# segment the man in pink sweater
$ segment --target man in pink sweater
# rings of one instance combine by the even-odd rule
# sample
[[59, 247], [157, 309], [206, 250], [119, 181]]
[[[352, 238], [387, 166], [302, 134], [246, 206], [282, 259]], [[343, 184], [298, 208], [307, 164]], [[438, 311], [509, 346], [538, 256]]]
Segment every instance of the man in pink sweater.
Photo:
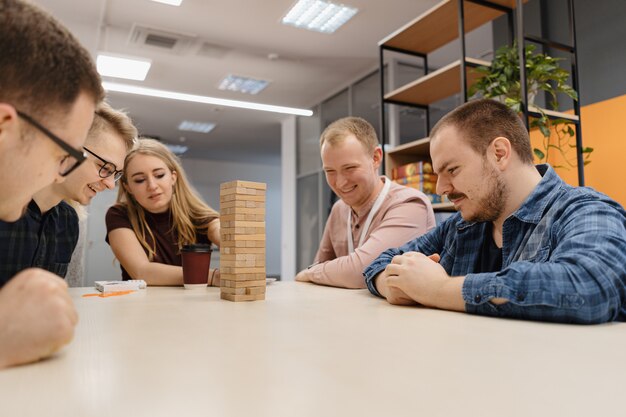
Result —
[[345, 288], [366, 288], [362, 273], [365, 267], [381, 253], [390, 247], [397, 247], [435, 227], [435, 219], [430, 201], [422, 192], [396, 184], [384, 176], [377, 175], [382, 159], [382, 152], [375, 130], [366, 120], [356, 117], [347, 117], [336, 121], [327, 127], [322, 134], [320, 140], [322, 162], [328, 184], [340, 200], [335, 203], [326, 224], [323, 236], [313, 265], [297, 274], [295, 280]]

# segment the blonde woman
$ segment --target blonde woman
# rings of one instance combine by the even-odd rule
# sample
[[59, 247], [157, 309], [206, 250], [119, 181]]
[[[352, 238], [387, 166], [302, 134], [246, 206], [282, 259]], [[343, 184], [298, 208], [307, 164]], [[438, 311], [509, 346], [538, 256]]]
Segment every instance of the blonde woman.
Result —
[[[205, 203], [191, 187], [178, 159], [168, 148], [154, 139], [139, 139], [135, 146], [126, 156], [116, 204], [109, 209], [106, 216], [107, 235], [106, 239], [121, 265], [123, 279], [143, 279], [150, 285], [183, 285], [182, 263], [180, 252], [184, 245], [198, 243], [212, 243], [219, 245], [220, 224], [219, 214]], [[211, 270], [207, 279], [209, 285], [219, 286], [219, 271]]]

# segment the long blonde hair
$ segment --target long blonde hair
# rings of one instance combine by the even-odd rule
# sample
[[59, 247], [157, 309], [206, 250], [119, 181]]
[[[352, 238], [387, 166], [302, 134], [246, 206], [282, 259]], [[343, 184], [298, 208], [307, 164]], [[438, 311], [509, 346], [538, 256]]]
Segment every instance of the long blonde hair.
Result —
[[[163, 161], [171, 173], [176, 172], [177, 176], [170, 203], [170, 208], [173, 220], [173, 228], [178, 234], [178, 243], [179, 251], [184, 245], [196, 243], [196, 231], [202, 231], [207, 232], [209, 223], [219, 217], [219, 213], [206, 204], [189, 183], [183, 170], [178, 157], [173, 154], [166, 146], [153, 139], [140, 138], [126, 156], [124, 163], [124, 173], [121, 179], [122, 184], [118, 189], [117, 205], [125, 207], [132, 227], [141, 245], [147, 250], [149, 259], [153, 261], [156, 250], [156, 241], [153, 233], [146, 221], [145, 210], [127, 190], [128, 183], [127, 172], [128, 165], [137, 154], [152, 156], [156, 157]], [[154, 245], [149, 245], [147, 238], [149, 236]]]

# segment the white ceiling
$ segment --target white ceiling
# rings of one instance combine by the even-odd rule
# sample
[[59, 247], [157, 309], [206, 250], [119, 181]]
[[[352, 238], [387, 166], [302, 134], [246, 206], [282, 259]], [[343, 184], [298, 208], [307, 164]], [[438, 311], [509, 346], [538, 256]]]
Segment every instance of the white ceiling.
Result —
[[[143, 0], [34, 0], [65, 23], [94, 54], [100, 51], [151, 58], [153, 63], [145, 82], [112, 80], [161, 89], [283, 106], [309, 108], [376, 67], [378, 60], [377, 42], [439, 1], [437, 0], [345, 0], [347, 5], [359, 8], [358, 14], [334, 34], [322, 34], [282, 25], [279, 20], [293, 4], [292, 0], [184, 0], [180, 8]], [[280, 122], [286, 115], [111, 93], [108, 98], [114, 107], [127, 109], [143, 135], [157, 135], [168, 143], [181, 143], [181, 136], [190, 148], [186, 157], [272, 163], [276, 163], [280, 157]], [[130, 44], [128, 40], [133, 24], [195, 36], [195, 42], [184, 52], [179, 54], [155, 48]], [[270, 80], [271, 84], [256, 96], [217, 90], [218, 82], [229, 73]], [[217, 122], [217, 126], [209, 135], [177, 131], [178, 123], [184, 120]], [[204, 42], [216, 46], [208, 56], [197, 53]], [[278, 54], [278, 59], [270, 60], [268, 54]]]

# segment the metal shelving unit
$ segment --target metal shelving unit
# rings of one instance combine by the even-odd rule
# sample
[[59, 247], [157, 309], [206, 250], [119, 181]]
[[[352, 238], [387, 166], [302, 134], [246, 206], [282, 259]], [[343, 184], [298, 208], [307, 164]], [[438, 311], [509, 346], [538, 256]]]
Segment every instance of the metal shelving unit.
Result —
[[[380, 105], [381, 111], [380, 115], [381, 137], [384, 149], [388, 141], [388, 136], [385, 109], [385, 104], [397, 104], [425, 110], [426, 133], [430, 132], [430, 104], [455, 94], [460, 94], [463, 102], [467, 102], [467, 91], [477, 78], [476, 73], [470, 69], [490, 63], [466, 56], [465, 34], [482, 25], [503, 15], [507, 17], [510, 42], [516, 37], [525, 41], [518, 43], [521, 62], [525, 64], [524, 47], [526, 42], [533, 42], [569, 52], [573, 55], [571, 72], [574, 90], [579, 91], [577, 66], [573, 0], [568, 0], [571, 45], [565, 45], [542, 38], [523, 34], [523, 5], [527, 0], [445, 0], [379, 42]], [[384, 55], [387, 50], [421, 58], [424, 65], [424, 76], [385, 94], [384, 73]], [[397, 147], [386, 153], [383, 162], [384, 173], [389, 173], [393, 167], [414, 161], [418, 157], [428, 157], [428, 137]], [[428, 69], [428, 54], [456, 39], [460, 39], [460, 55], [458, 60], [432, 72]], [[574, 102], [574, 115], [551, 111], [543, 111], [548, 117], [568, 119], [576, 125], [576, 136], [579, 184], [584, 186], [584, 171], [579, 101]], [[522, 105], [525, 124], [529, 126], [529, 117], [541, 115], [536, 108], [527, 106], [526, 75], [523, 69], [520, 74], [522, 82]], [[517, 36], [514, 36], [514, 16], [517, 23]], [[449, 205], [445, 205], [441, 208], [450, 209]]]

